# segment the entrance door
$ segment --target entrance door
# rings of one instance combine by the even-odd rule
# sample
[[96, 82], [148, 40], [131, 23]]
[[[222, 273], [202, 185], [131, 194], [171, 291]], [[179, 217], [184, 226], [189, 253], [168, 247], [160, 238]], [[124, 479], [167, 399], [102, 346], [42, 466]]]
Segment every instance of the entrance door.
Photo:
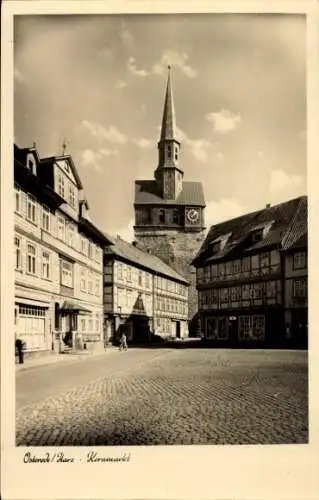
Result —
[[177, 338], [181, 338], [180, 323], [180, 321], [176, 321], [176, 336]]

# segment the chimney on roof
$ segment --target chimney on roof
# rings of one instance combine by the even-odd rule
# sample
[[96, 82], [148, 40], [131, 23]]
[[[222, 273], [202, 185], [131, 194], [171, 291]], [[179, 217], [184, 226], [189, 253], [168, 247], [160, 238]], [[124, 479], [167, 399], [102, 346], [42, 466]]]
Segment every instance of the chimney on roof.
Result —
[[271, 204], [269, 203], [267, 204], [266, 205], [266, 209], [270, 208], [271, 206]]

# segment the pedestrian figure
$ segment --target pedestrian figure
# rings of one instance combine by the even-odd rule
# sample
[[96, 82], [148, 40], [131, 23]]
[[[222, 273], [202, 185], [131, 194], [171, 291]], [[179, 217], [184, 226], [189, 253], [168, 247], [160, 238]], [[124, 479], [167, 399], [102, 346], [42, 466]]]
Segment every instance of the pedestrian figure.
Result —
[[23, 346], [24, 348], [23, 341], [19, 338], [18, 337], [15, 341], [15, 345], [18, 355], [19, 360], [19, 364], [23, 364], [24, 362], [24, 357]]
[[120, 338], [120, 343], [119, 350], [126, 350], [128, 349], [127, 345], [127, 341], [125, 333], [122, 333], [121, 337]]

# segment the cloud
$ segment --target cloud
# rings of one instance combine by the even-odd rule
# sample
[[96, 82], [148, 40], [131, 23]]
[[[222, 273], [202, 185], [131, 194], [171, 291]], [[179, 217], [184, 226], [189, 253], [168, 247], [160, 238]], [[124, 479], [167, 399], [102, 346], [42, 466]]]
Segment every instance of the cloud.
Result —
[[208, 113], [205, 117], [209, 122], [213, 124], [214, 131], [222, 134], [227, 133], [235, 129], [239, 125], [242, 120], [240, 116], [235, 114], [228, 110], [223, 109], [218, 112], [212, 112]]
[[130, 73], [131, 72], [134, 76], [144, 77], [148, 76], [149, 73], [144, 69], [137, 69], [135, 62], [135, 58], [131, 57], [130, 57], [127, 63], [127, 67]]
[[195, 68], [192, 67], [187, 64], [189, 57], [187, 53], [174, 50], [166, 50], [162, 55], [159, 63], [156, 63], [153, 67], [153, 73], [162, 75], [167, 69], [168, 65], [179, 68], [182, 73], [191, 78], [197, 77], [197, 72]]
[[109, 234], [114, 236], [118, 235], [123, 239], [131, 244], [134, 240], [134, 228], [133, 230], [134, 223], [134, 219], [129, 220], [129, 221], [127, 226], [123, 228], [114, 230], [112, 231], [108, 231]]
[[119, 80], [115, 85], [116, 88], [120, 90], [126, 87], [127, 86], [127, 82], [123, 81], [124, 80]]
[[107, 129], [101, 125], [87, 120], [82, 120], [82, 126], [88, 130], [93, 137], [105, 139], [109, 141], [114, 143], [123, 144], [127, 142], [127, 137], [122, 133], [113, 125], [110, 125]]
[[115, 156], [119, 155], [117, 150], [109, 150], [105, 148], [99, 148], [96, 153], [91, 149], [85, 149], [82, 153], [82, 162], [84, 167], [92, 169], [97, 172], [101, 172], [103, 168], [101, 163], [105, 157]]
[[220, 222], [240, 216], [251, 211], [251, 208], [242, 205], [234, 198], [224, 198], [217, 202], [213, 201], [209, 202], [206, 206], [205, 213], [205, 222], [208, 230], [210, 226]]
[[134, 43], [134, 38], [130, 31], [127, 28], [124, 22], [122, 22], [120, 33], [120, 37], [124, 46], [129, 47], [127, 48], [132, 48], [135, 42]]
[[185, 132], [178, 128], [177, 133], [179, 140], [183, 143], [189, 146], [192, 154], [195, 159], [205, 164], [208, 160], [210, 151], [214, 146], [213, 144], [205, 139], [193, 139], [188, 136]]
[[26, 81], [25, 77], [17, 67], [15, 67], [14, 70], [14, 80], [17, 82], [21, 83]]
[[145, 149], [152, 147], [153, 143], [153, 142], [148, 139], [141, 137], [142, 138], [138, 138], [132, 139], [132, 141], [133, 143], [140, 148]]
[[105, 47], [99, 51], [97, 55], [101, 58], [107, 60], [112, 60], [113, 58], [113, 53], [111, 49], [107, 47]]
[[302, 186], [303, 180], [303, 176], [296, 174], [288, 174], [282, 170], [277, 170], [271, 171], [270, 180], [270, 191], [275, 192], [285, 190], [293, 190]]

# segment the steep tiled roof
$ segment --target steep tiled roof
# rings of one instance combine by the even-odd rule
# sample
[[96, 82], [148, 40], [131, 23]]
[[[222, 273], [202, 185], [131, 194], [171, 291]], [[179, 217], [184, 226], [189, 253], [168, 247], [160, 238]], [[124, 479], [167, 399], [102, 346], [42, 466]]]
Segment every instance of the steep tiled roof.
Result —
[[282, 244], [283, 249], [286, 250], [302, 246], [307, 246], [307, 226], [308, 228], [307, 219], [308, 215], [307, 204], [307, 197], [305, 196], [300, 199], [299, 206], [283, 239]]
[[205, 207], [205, 202], [202, 184], [198, 182], [183, 182], [183, 187], [180, 194], [176, 200], [164, 200], [159, 194], [157, 190], [157, 185], [155, 180], [139, 180], [135, 182], [135, 204], [173, 204]]
[[[242, 252], [248, 252], [274, 246], [278, 246], [281, 248], [295, 215], [300, 211], [300, 215], [296, 221], [294, 227], [290, 231], [301, 236], [302, 227], [305, 228], [304, 208], [306, 197], [300, 197], [295, 199], [257, 211], [229, 220], [222, 222], [211, 227], [203, 244], [194, 261], [195, 264], [214, 260], [221, 259], [227, 255], [233, 250], [240, 247]], [[270, 226], [269, 231], [264, 238], [247, 246], [244, 244], [247, 238], [253, 231], [262, 229], [269, 224]], [[227, 240], [225, 247], [221, 250], [214, 252], [210, 243], [228, 233], [232, 234]], [[299, 229], [296, 228], [297, 224]]]
[[119, 237], [113, 237], [105, 233], [106, 238], [111, 242], [111, 245], [105, 248], [105, 254], [112, 254], [145, 268], [155, 272], [163, 276], [169, 277], [184, 284], [188, 284], [187, 280], [165, 263], [159, 258], [140, 249]]

